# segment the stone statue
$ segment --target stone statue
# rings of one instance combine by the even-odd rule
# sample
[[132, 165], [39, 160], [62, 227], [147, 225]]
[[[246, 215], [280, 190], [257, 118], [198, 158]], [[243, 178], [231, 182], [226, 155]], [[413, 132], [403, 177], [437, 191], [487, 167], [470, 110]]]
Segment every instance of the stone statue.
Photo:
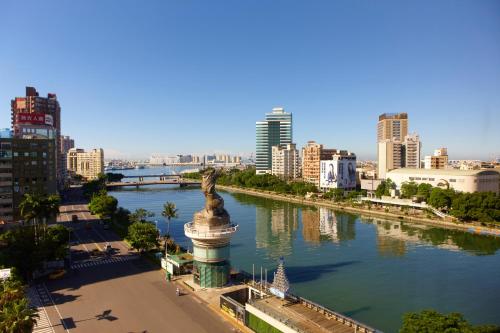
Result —
[[200, 226], [216, 227], [226, 225], [230, 223], [229, 215], [224, 208], [224, 200], [215, 190], [215, 186], [216, 180], [221, 172], [214, 169], [207, 169], [202, 176], [202, 190], [206, 200], [205, 205], [205, 209], [194, 214], [194, 223]]

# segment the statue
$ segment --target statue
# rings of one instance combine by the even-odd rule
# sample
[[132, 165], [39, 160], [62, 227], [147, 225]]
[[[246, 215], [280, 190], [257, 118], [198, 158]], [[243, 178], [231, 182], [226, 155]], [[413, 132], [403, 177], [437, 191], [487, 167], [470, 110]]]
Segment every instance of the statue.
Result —
[[194, 215], [194, 223], [200, 226], [216, 227], [229, 224], [229, 215], [224, 208], [224, 200], [215, 190], [215, 186], [216, 180], [221, 172], [214, 169], [207, 169], [202, 176], [202, 190], [206, 199], [205, 208]]

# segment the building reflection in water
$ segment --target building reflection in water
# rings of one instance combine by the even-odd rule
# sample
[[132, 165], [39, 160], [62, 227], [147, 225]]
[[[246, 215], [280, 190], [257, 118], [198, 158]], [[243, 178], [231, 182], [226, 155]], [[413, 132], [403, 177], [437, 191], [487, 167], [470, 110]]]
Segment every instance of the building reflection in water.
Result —
[[295, 205], [287, 203], [281, 203], [268, 206], [256, 206], [256, 248], [267, 248], [269, 257], [273, 259], [277, 259], [282, 256], [286, 256], [292, 254], [292, 245], [298, 225], [298, 209]]
[[318, 244], [322, 241], [329, 241], [338, 242], [346, 240], [350, 240], [355, 238], [355, 229], [356, 217], [349, 214], [337, 214], [332, 210], [323, 207], [317, 208], [313, 207], [310, 207], [302, 209], [302, 235], [305, 241], [315, 244]]
[[420, 245], [427, 245], [450, 251], [466, 251], [476, 255], [488, 255], [495, 254], [500, 248], [500, 238], [491, 236], [473, 234], [459, 230], [454, 230], [425, 226], [407, 222], [382, 220], [376, 219], [369, 219], [368, 221], [374, 224], [376, 228], [377, 247], [378, 253], [382, 256], [402, 256], [406, 254], [409, 246]]

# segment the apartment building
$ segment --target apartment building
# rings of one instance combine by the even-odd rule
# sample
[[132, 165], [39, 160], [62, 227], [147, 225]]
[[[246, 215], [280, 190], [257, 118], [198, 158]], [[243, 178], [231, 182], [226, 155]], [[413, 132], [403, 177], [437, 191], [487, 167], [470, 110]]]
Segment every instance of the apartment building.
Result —
[[69, 173], [73, 173], [79, 175], [88, 180], [96, 179], [100, 173], [104, 173], [104, 152], [102, 148], [92, 150], [86, 153], [83, 149], [73, 148], [68, 151], [67, 160], [67, 169]]
[[295, 144], [287, 144], [283, 146], [276, 146], [272, 147], [272, 174], [286, 180], [300, 178], [300, 166], [299, 153], [297, 149]]
[[324, 148], [322, 144], [317, 143], [314, 141], [308, 141], [307, 145], [302, 148], [302, 179], [307, 182], [314, 184], [319, 187], [320, 183], [320, 164], [321, 160], [330, 160], [335, 154], [344, 155], [348, 154], [348, 151], [344, 150], [332, 149], [328, 149]]

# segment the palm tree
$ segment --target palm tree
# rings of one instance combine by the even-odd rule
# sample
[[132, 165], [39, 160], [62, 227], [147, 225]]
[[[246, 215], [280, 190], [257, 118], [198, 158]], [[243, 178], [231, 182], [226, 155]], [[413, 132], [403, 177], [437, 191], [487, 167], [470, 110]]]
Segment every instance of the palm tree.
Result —
[[33, 194], [24, 194], [23, 198], [19, 205], [20, 213], [23, 219], [27, 221], [33, 221], [34, 228], [35, 234], [35, 243], [39, 242], [38, 241], [37, 229], [38, 219], [42, 212], [42, 202], [43, 200], [41, 196]]
[[42, 198], [41, 216], [43, 219], [44, 225], [44, 233], [45, 235], [47, 220], [54, 218], [56, 218], [59, 213], [60, 203], [60, 198], [58, 195], [52, 194]]
[[11, 302], [9, 302], [4, 305], [2, 310], [0, 313], [0, 332], [13, 333], [31, 333], [34, 326], [39, 316], [36, 310], [30, 306], [27, 298], [22, 298]]
[[178, 216], [178, 209], [176, 209], [176, 205], [175, 204], [170, 202], [166, 202], [163, 207], [162, 216], [166, 218], [167, 220], [167, 238], [169, 235], [169, 227], [171, 218], [177, 218]]

